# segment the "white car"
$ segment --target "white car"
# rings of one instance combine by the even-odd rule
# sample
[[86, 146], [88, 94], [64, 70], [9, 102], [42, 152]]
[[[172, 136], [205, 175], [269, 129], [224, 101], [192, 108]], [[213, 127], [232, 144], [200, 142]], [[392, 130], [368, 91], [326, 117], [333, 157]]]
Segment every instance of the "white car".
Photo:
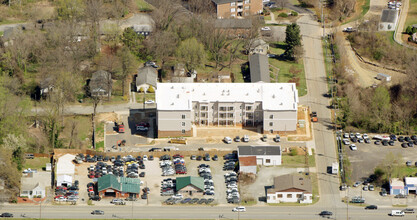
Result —
[[230, 137], [226, 137], [225, 136], [224, 141], [226, 144], [231, 144], [232, 143], [232, 139]]
[[154, 104], [156, 102], [152, 100], [148, 100], [144, 102], [146, 103], [144, 104]]
[[345, 145], [349, 145], [350, 143], [351, 142], [347, 139], [343, 139], [343, 144]]
[[349, 138], [349, 134], [348, 133], [344, 133], [343, 136], [343, 138]]
[[246, 212], [246, 208], [243, 206], [238, 206], [240, 207], [236, 207], [231, 210], [234, 212]]
[[357, 151], [357, 148], [355, 144], [351, 144], [353, 145], [350, 145], [351, 150], [353, 151]]
[[269, 27], [262, 27], [261, 30], [264, 31], [271, 31], [271, 28]]
[[366, 134], [363, 134], [363, 139], [365, 139], [369, 138], [368, 134], [364, 133]]
[[249, 136], [248, 135], [244, 135], [243, 138], [243, 140], [241, 141], [245, 142], [249, 142]]
[[143, 161], [147, 161], [148, 159], [147, 155], [143, 155]]
[[183, 199], [183, 195], [181, 194], [175, 194], [177, 195], [173, 195], [172, 198], [177, 199]]

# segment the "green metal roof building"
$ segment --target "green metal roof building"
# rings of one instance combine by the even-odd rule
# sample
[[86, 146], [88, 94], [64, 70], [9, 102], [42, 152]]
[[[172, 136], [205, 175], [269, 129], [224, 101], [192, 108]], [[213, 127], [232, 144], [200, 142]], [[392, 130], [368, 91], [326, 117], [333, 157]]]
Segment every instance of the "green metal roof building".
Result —
[[140, 179], [136, 178], [116, 177], [115, 175], [109, 174], [111, 175], [105, 175], [99, 178], [98, 177], [98, 182], [97, 182], [99, 195], [103, 197], [109, 196], [118, 197], [123, 197], [132, 196], [132, 194], [139, 194], [140, 192]]
[[204, 179], [201, 177], [197, 177], [187, 176], [185, 177], [177, 177], [176, 180], [176, 191], [179, 192], [182, 190], [188, 191], [195, 191], [197, 192], [202, 191], [200, 192], [204, 191]]

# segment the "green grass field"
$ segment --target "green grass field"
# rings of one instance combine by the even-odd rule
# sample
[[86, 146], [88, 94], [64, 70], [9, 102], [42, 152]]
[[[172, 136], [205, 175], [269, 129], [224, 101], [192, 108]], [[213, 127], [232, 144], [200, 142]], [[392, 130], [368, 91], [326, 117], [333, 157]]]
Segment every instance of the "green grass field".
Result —
[[[305, 156], [303, 155], [289, 156], [291, 155], [283, 155], [282, 158], [282, 165], [288, 167], [303, 167], [305, 164]], [[315, 165], [315, 159], [314, 155], [310, 155], [308, 159], [309, 167], [314, 167]]]
[[[307, 94], [306, 86], [306, 82], [304, 69], [304, 65], [302, 59], [297, 62], [282, 60], [275, 58], [269, 58], [269, 64], [276, 67], [272, 69], [278, 68], [280, 69], [278, 75], [278, 82], [284, 83], [288, 82], [292, 79], [292, 75], [289, 70], [293, 67], [300, 71], [297, 75], [298, 79], [299, 77], [299, 82], [297, 87], [299, 96], [303, 96]], [[276, 54], [278, 55], [282, 54], [285, 50], [285, 43], [281, 42], [278, 42], [274, 43], [270, 43], [270, 51], [272, 54]]]
[[149, 3], [145, 2], [145, 0], [135, 0], [136, 5], [139, 11], [152, 11], [153, 8], [152, 7]]
[[42, 170], [42, 168], [46, 166], [47, 165], [45, 164], [50, 162], [50, 158], [42, 157], [37, 157], [33, 159], [25, 159], [25, 162], [23, 166], [23, 169], [27, 169], [29, 168], [33, 169]]
[[407, 16], [403, 32], [409, 26], [415, 24], [417, 24], [417, 0], [409, 0], [409, 7]]

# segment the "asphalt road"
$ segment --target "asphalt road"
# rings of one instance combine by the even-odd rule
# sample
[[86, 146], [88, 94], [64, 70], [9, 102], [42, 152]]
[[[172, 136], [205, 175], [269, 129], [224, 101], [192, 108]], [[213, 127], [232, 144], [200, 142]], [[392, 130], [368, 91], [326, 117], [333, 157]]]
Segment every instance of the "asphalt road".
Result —
[[332, 162], [337, 162], [335, 141], [332, 129], [331, 120], [331, 111], [327, 108], [330, 100], [323, 95], [328, 93], [321, 38], [322, 29], [316, 21], [313, 15], [305, 15], [297, 21], [300, 26], [302, 37], [302, 42], [304, 49], [304, 66], [306, 75], [308, 94], [300, 99], [301, 103], [310, 106], [312, 110], [318, 113], [319, 122], [313, 124], [313, 131], [315, 140], [317, 169], [319, 182], [320, 200], [315, 206], [325, 207], [331, 211], [339, 206], [343, 206], [339, 193], [339, 179], [335, 176], [327, 174], [327, 166], [331, 166]]
[[[323, 209], [311, 206], [299, 207], [282, 207], [278, 206], [256, 207], [246, 207], [247, 212], [237, 213], [231, 211], [234, 206], [163, 206], [131, 206], [129, 202], [126, 206], [115, 206], [111, 205], [103, 206], [73, 206], [69, 205], [57, 206], [42, 206], [41, 211], [39, 206], [32, 205], [22, 206], [5, 206], [0, 212], [10, 212], [18, 219], [23, 212], [27, 218], [40, 218], [40, 211], [43, 218], [60, 218], [83, 219], [91, 218], [108, 219], [119, 219], [132, 218], [149, 219], [157, 218], [158, 219], [170, 219], [174, 218], [181, 219], [220, 219], [219, 216], [223, 214], [223, 219], [321, 219], [323, 218], [318, 215]], [[364, 207], [350, 206], [347, 210], [346, 206], [333, 211], [333, 215], [330, 219], [346, 219], [348, 213], [349, 219], [362, 220], [360, 219], [369, 220], [374, 219], [376, 220], [389, 218], [388, 214], [393, 208], [381, 207], [377, 210], [364, 210]], [[103, 210], [105, 214], [101, 216], [96, 216], [89, 214], [94, 210]], [[403, 219], [416, 219], [415, 214], [407, 214]]]

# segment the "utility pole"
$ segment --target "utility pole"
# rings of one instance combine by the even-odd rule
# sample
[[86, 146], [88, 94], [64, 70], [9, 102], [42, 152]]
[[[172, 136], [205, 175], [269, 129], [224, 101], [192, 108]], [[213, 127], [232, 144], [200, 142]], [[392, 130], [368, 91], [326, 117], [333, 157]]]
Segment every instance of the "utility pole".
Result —
[[323, 34], [323, 39], [325, 36], [325, 28], [324, 15], [323, 10], [324, 12], [324, 6], [323, 1], [325, 0], [320, 0], [322, 1], [318, 0], [321, 2], [321, 18], [322, 22]]
[[347, 220], [349, 219], [349, 212], [348, 208], [349, 200], [349, 195], [348, 191], [349, 193], [349, 188], [347, 188], [346, 198], [347, 212]]

